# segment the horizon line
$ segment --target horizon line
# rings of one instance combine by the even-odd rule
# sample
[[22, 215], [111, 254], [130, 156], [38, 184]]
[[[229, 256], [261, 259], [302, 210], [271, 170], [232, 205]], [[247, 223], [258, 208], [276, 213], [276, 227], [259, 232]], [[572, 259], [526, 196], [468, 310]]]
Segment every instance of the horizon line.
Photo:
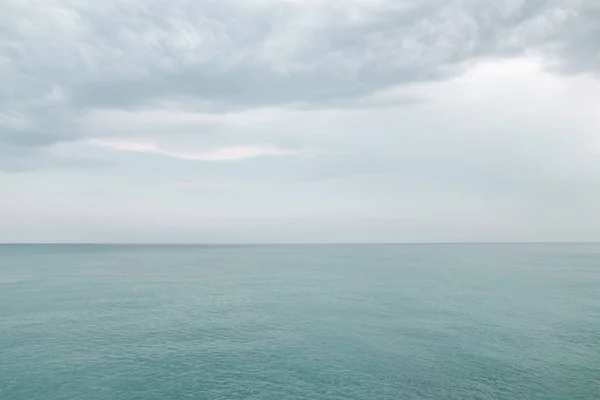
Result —
[[206, 246], [298, 246], [335, 245], [481, 245], [524, 244], [600, 244], [600, 241], [463, 241], [435, 242], [430, 242], [0, 242], [0, 246], [37, 245], [77, 245], [100, 246]]

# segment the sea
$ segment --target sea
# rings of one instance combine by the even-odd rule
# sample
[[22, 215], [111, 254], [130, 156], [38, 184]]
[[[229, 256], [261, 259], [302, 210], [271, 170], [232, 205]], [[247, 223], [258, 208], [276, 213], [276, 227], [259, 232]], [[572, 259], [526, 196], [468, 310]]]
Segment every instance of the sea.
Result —
[[398, 245], [0, 245], [0, 400], [131, 400], [219, 399], [287, 400], [297, 399], [532, 400], [600, 400], [600, 244], [408, 244]]

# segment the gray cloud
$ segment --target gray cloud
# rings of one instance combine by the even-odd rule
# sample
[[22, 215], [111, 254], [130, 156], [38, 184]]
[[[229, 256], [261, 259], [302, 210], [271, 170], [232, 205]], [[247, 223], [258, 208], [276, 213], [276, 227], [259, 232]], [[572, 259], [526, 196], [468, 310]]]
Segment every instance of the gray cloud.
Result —
[[563, 72], [574, 73], [586, 73], [600, 74], [600, 25], [598, 22], [600, 19], [600, 3], [593, 1], [589, 1], [584, 4], [586, 5], [578, 10], [577, 17], [569, 26], [569, 29], [561, 32], [555, 45]]
[[[0, 238], [26, 237], [32, 232], [54, 240], [57, 231], [67, 240], [113, 240], [120, 231], [124, 239], [170, 237], [192, 242], [206, 220], [227, 240], [248, 240], [249, 232], [259, 232], [263, 240], [505, 240], [600, 239], [596, 209], [600, 196], [599, 95], [600, 5], [594, 0], [424, 0], [218, 0], [44, 1], [5, 0], [0, 18], [0, 173]], [[211, 240], [210, 228], [201, 239]]]
[[571, 73], [598, 72], [599, 34], [597, 20], [600, 15], [599, 7], [593, 0], [465, 1], [307, 1], [183, 1], [169, 2], [164, 0], [87, 2], [73, 1], [33, 3], [16, 0], [7, 0], [0, 18], [0, 71], [2, 75], [0, 102], [4, 118], [0, 118], [0, 139], [4, 156], [0, 165], [7, 165], [6, 160], [29, 156], [57, 143], [84, 139], [88, 134], [73, 122], [90, 110], [97, 108], [140, 109], [171, 101], [195, 104], [201, 101], [203, 110], [224, 112], [268, 106], [343, 107], [361, 106], [360, 100], [376, 92], [417, 82], [446, 79], [458, 73], [472, 60], [488, 57], [509, 56], [531, 51], [543, 52], [557, 58], [560, 69]]

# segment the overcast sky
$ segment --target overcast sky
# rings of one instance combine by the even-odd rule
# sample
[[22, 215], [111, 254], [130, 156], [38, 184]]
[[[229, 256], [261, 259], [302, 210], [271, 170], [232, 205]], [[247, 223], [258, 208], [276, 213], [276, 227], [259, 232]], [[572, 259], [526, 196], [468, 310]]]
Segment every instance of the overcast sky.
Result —
[[585, 0], [0, 0], [0, 242], [437, 242], [488, 241], [600, 241], [600, 0]]

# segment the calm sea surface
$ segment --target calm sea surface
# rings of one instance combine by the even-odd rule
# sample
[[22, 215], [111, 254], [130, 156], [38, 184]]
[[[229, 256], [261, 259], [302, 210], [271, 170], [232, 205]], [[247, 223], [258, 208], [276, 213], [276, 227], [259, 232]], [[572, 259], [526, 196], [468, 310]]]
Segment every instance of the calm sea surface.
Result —
[[164, 246], [0, 245], [0, 400], [209, 399], [413, 399], [600, 400], [600, 244], [558, 245], [388, 245], [288, 246]]

